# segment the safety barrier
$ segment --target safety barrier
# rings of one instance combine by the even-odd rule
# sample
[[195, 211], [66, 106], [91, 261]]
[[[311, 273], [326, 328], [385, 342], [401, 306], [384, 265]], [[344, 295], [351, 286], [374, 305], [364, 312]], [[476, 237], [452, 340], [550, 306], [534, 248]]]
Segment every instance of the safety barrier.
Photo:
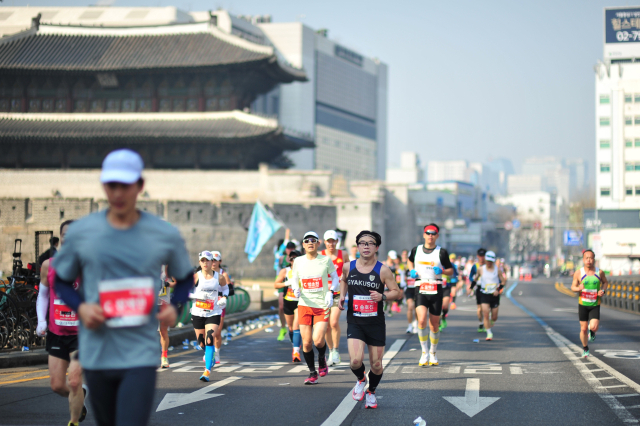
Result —
[[[234, 295], [227, 298], [226, 314], [231, 314], [245, 311], [249, 306], [251, 302], [251, 298], [247, 291], [242, 288], [236, 287], [234, 289]], [[184, 307], [181, 315], [178, 320], [178, 323], [185, 324], [189, 323], [191, 320], [191, 316], [190, 309], [192, 305], [192, 301], [188, 301]]]
[[640, 276], [621, 276], [619, 277], [608, 277], [609, 287], [606, 293], [602, 298], [602, 304], [612, 308], [636, 313], [640, 313]]

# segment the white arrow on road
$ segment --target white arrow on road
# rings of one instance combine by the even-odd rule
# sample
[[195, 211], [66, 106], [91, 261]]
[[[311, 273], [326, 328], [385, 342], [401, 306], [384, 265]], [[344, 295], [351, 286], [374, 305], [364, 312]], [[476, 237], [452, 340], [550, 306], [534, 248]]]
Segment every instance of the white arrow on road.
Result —
[[478, 378], [469, 378], [467, 381], [465, 395], [464, 397], [442, 397], [461, 411], [471, 417], [472, 417], [489, 406], [501, 398], [497, 397], [479, 397], [480, 379]]
[[220, 381], [190, 393], [167, 393], [159, 405], [156, 411], [157, 412], [204, 400], [224, 395], [222, 394], [209, 394], [208, 392], [240, 379], [243, 378], [234, 376]]

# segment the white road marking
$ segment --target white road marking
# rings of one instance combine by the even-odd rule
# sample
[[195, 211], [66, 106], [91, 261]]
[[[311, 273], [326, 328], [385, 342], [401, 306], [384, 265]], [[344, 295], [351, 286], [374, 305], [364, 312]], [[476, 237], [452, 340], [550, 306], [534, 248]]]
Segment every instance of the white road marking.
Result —
[[188, 363], [190, 361], [179, 361], [181, 362], [170, 363], [171, 368], [159, 368], [156, 370], [159, 374], [160, 373], [164, 371], [168, 371], [172, 368], [174, 368]]
[[501, 398], [497, 397], [479, 397], [480, 382], [480, 378], [469, 378], [466, 385], [465, 396], [463, 397], [442, 397], [471, 418]]
[[557, 308], [555, 309], [552, 310], [558, 312], [563, 312], [578, 313], [578, 310], [575, 308]]
[[523, 374], [523, 371], [521, 367], [517, 366], [510, 366], [510, 373], [513, 374]]
[[224, 394], [209, 394], [208, 392], [219, 388], [242, 378], [243, 377], [230, 377], [190, 393], [167, 393], [157, 408], [156, 412], [178, 407], [184, 405], [193, 403], [220, 396]]
[[611, 397], [619, 398], [630, 397], [640, 396], [640, 394], [622, 394], [620, 395], [611, 395]]
[[633, 350], [626, 350], [606, 349], [601, 350], [596, 350], [596, 352], [601, 353], [605, 357], [609, 358], [622, 359], [640, 359], [640, 352]]
[[[353, 409], [357, 403], [352, 396], [352, 388], [331, 415], [323, 422], [321, 426], [340, 426]], [[382, 362], [384, 369], [390, 362], [397, 354], [401, 349], [406, 341], [406, 339], [398, 339], [393, 343], [388, 352], [384, 354]]]
[[491, 364], [484, 366], [472, 366], [468, 367], [464, 370], [464, 374], [502, 374], [502, 366], [498, 364]]

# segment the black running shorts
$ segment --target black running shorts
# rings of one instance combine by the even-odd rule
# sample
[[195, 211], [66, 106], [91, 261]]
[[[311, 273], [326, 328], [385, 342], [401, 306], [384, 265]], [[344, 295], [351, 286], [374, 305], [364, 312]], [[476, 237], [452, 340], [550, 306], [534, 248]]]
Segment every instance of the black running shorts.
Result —
[[77, 335], [62, 336], [55, 334], [48, 330], [46, 337], [46, 350], [49, 355], [70, 362], [70, 354], [78, 349], [78, 339]]
[[452, 287], [445, 287], [447, 288], [443, 288], [443, 297], [450, 297], [451, 293]]
[[415, 287], [409, 288], [408, 286], [405, 291], [404, 291], [406, 299], [415, 299], [416, 289]]
[[493, 309], [499, 307], [500, 301], [500, 296], [495, 296], [492, 294], [487, 294], [480, 292], [479, 291], [480, 296], [481, 304], [489, 304], [490, 308]]
[[443, 290], [442, 286], [438, 285], [438, 293], [434, 295], [430, 295], [420, 294], [419, 289], [416, 293], [416, 306], [423, 306], [427, 307], [430, 314], [433, 315], [440, 316], [442, 311], [443, 301]]
[[205, 329], [205, 324], [211, 324], [220, 325], [221, 321], [221, 315], [216, 315], [208, 317], [203, 317], [192, 315], [192, 322], [195, 329]]
[[583, 322], [590, 321], [594, 319], [600, 320], [600, 305], [596, 306], [587, 306], [579, 305], [579, 321]]
[[347, 339], [354, 339], [362, 341], [368, 345], [382, 347], [386, 345], [386, 323], [376, 324], [366, 324], [368, 325], [360, 324], [348, 323], [347, 332]]
[[298, 301], [291, 301], [284, 299], [283, 310], [285, 315], [294, 315], [294, 311], [298, 308]]

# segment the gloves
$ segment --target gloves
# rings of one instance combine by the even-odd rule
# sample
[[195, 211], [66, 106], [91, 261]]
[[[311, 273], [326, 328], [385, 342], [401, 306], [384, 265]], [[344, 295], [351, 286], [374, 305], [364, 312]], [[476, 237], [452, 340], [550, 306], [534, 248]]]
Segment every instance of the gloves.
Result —
[[433, 268], [433, 272], [437, 275], [438, 275], [442, 274], [443, 270], [439, 267], [437, 267], [437, 266]]
[[330, 291], [326, 293], [325, 297], [325, 301], [327, 305], [327, 309], [331, 308], [333, 305], [333, 292]]
[[294, 287], [293, 292], [296, 298], [299, 298], [300, 296], [300, 290], [299, 288], [295, 288]]
[[418, 275], [416, 270], [414, 269], [413, 269], [409, 272], [409, 276], [414, 279], [417, 278]]
[[227, 303], [227, 299], [226, 297], [222, 297], [222, 298], [218, 300], [218, 306], [223, 309], [226, 307]]
[[47, 328], [47, 321], [39, 321], [36, 330], [36, 334], [39, 336], [43, 336], [46, 334]]

